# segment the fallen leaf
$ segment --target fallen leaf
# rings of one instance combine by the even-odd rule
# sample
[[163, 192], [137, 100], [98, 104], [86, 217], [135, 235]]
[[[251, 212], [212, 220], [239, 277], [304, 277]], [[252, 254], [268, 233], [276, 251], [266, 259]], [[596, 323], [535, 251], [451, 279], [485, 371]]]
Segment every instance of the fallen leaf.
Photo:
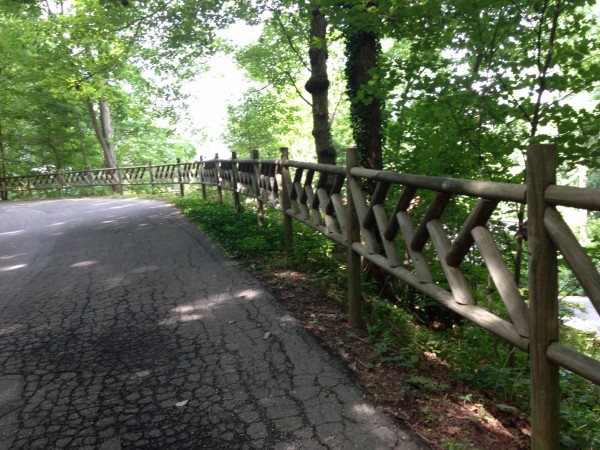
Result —
[[267, 340], [265, 339], [267, 339], [271, 337], [272, 335], [273, 334], [269, 331], [268, 331], [264, 334], [263, 339]]
[[183, 400], [181, 401], [176, 403], [175, 406], [178, 407], [183, 407], [187, 405], [188, 404], [188, 400]]

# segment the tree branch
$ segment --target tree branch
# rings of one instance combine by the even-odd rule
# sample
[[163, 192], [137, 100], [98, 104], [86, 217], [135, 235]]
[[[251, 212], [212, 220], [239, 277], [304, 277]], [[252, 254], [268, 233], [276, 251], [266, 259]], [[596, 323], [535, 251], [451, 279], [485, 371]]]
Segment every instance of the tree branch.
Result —
[[310, 67], [306, 63], [304, 59], [296, 48], [291, 38], [288, 34], [284, 24], [282, 22], [279, 14], [275, 14], [274, 16], [282, 31], [290, 47], [293, 52], [297, 57], [299, 61], [306, 69], [310, 71]]
[[[538, 78], [538, 93], [531, 123], [531, 135], [532, 139], [536, 135], [539, 124], [543, 93], [547, 90], [546, 79], [551, 64], [554, 51], [554, 47], [558, 26], [558, 19], [562, 10], [561, 7], [561, 0], [555, 0], [549, 39], [548, 37], [548, 46], [543, 64], [540, 68], [540, 72]], [[544, 10], [540, 19], [540, 24], [538, 38], [538, 61], [541, 62], [541, 39], [543, 20], [547, 6], [545, 2]]]

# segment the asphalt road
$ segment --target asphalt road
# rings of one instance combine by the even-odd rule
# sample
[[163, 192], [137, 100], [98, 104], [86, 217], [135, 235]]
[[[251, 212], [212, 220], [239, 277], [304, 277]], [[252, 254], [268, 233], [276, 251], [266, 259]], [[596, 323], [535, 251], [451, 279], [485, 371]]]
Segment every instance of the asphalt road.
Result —
[[252, 276], [237, 268], [168, 204], [156, 201], [129, 199], [82, 199], [0, 203], [0, 449], [35, 449], [68, 448], [82, 449], [161, 448], [355, 449], [425, 448], [396, 422], [378, 413], [366, 399], [351, 375], [338, 360], [328, 354]]

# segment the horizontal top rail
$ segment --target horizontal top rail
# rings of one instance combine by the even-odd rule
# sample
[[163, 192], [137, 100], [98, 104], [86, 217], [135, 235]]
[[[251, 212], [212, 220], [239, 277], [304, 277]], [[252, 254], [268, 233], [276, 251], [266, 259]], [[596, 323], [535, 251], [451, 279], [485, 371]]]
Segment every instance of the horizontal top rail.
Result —
[[345, 175], [346, 171], [345, 167], [341, 166], [337, 166], [325, 164], [312, 163], [293, 160], [288, 160], [282, 163], [284, 166], [297, 168], [311, 170], [337, 175]]
[[386, 172], [358, 167], [350, 170], [352, 175], [372, 180], [421, 188], [452, 194], [464, 195], [492, 200], [512, 201], [520, 203], [526, 203], [526, 186], [524, 185], [498, 182], [478, 181], [419, 175], [400, 173]]
[[[230, 162], [234, 161], [238, 163], [248, 164], [249, 163], [254, 164], [258, 163], [259, 164], [280, 164], [280, 160], [276, 159], [266, 159], [259, 158], [255, 159], [234, 159], [236, 160], [228, 159], [221, 159], [211, 160], [209, 161], [226, 162]], [[203, 162], [208, 162], [209, 160], [205, 161]]]
[[597, 189], [567, 186], [550, 185], [546, 188], [545, 195], [545, 199], [550, 203], [556, 205], [579, 208], [596, 211], [600, 211], [600, 196]]

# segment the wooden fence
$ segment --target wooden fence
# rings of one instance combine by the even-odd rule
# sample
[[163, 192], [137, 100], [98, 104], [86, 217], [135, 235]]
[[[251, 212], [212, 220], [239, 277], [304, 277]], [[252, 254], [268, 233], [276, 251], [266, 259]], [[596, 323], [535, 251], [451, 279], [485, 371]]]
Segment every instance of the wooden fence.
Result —
[[[260, 222], [265, 204], [283, 213], [286, 246], [292, 246], [292, 219], [299, 221], [348, 249], [348, 315], [351, 326], [361, 326], [361, 257], [458, 314], [529, 354], [531, 366], [531, 399], [532, 447], [536, 449], [555, 449], [559, 447], [560, 413], [559, 367], [564, 367], [600, 386], [600, 362], [560, 343], [559, 333], [557, 253], [561, 253], [596, 310], [600, 312], [600, 274], [556, 207], [562, 206], [600, 212], [600, 189], [577, 188], [556, 185], [556, 150], [553, 145], [532, 145], [528, 150], [526, 184], [516, 184], [464, 180], [371, 170], [359, 167], [355, 148], [347, 151], [345, 167], [288, 160], [287, 150], [283, 148], [280, 160], [260, 159], [255, 151], [250, 159], [217, 159], [184, 164], [98, 170], [48, 175], [39, 180], [26, 177], [0, 178], [0, 185], [4, 198], [9, 190], [41, 189], [45, 186], [61, 189], [79, 183], [83, 186], [119, 184], [123, 186], [159, 183], [180, 184], [182, 194], [184, 184], [199, 184], [206, 196], [206, 186], [215, 186], [220, 200], [224, 189], [232, 191], [236, 208], [241, 208], [240, 194], [256, 199]], [[502, 247], [489, 224], [491, 218], [524, 203], [527, 211], [528, 276], [527, 281], [528, 299], [524, 298], [502, 254]], [[471, 265], [485, 265], [506, 308], [506, 313], [498, 315], [476, 304], [476, 296], [464, 275]], [[459, 204], [471, 206], [470, 212], [456, 230], [449, 228], [443, 219]], [[446, 280], [434, 279], [431, 268], [436, 259], [441, 266]], [[426, 202], [425, 214], [415, 215], [415, 205]], [[374, 187], [373, 195], [365, 196], [362, 187], [367, 183]]]
[[9, 200], [9, 193], [32, 195], [35, 191], [55, 190], [62, 196], [65, 191], [84, 188], [105, 187], [112, 188], [118, 192], [137, 186], [150, 186], [153, 190], [157, 187], [162, 187], [170, 185], [178, 185], [182, 195], [186, 184], [200, 184], [201, 169], [203, 163], [199, 161], [183, 163], [178, 160], [173, 164], [154, 165], [123, 167], [104, 169], [87, 169], [79, 171], [60, 171], [56, 173], [46, 173], [22, 176], [0, 177], [0, 200]]

